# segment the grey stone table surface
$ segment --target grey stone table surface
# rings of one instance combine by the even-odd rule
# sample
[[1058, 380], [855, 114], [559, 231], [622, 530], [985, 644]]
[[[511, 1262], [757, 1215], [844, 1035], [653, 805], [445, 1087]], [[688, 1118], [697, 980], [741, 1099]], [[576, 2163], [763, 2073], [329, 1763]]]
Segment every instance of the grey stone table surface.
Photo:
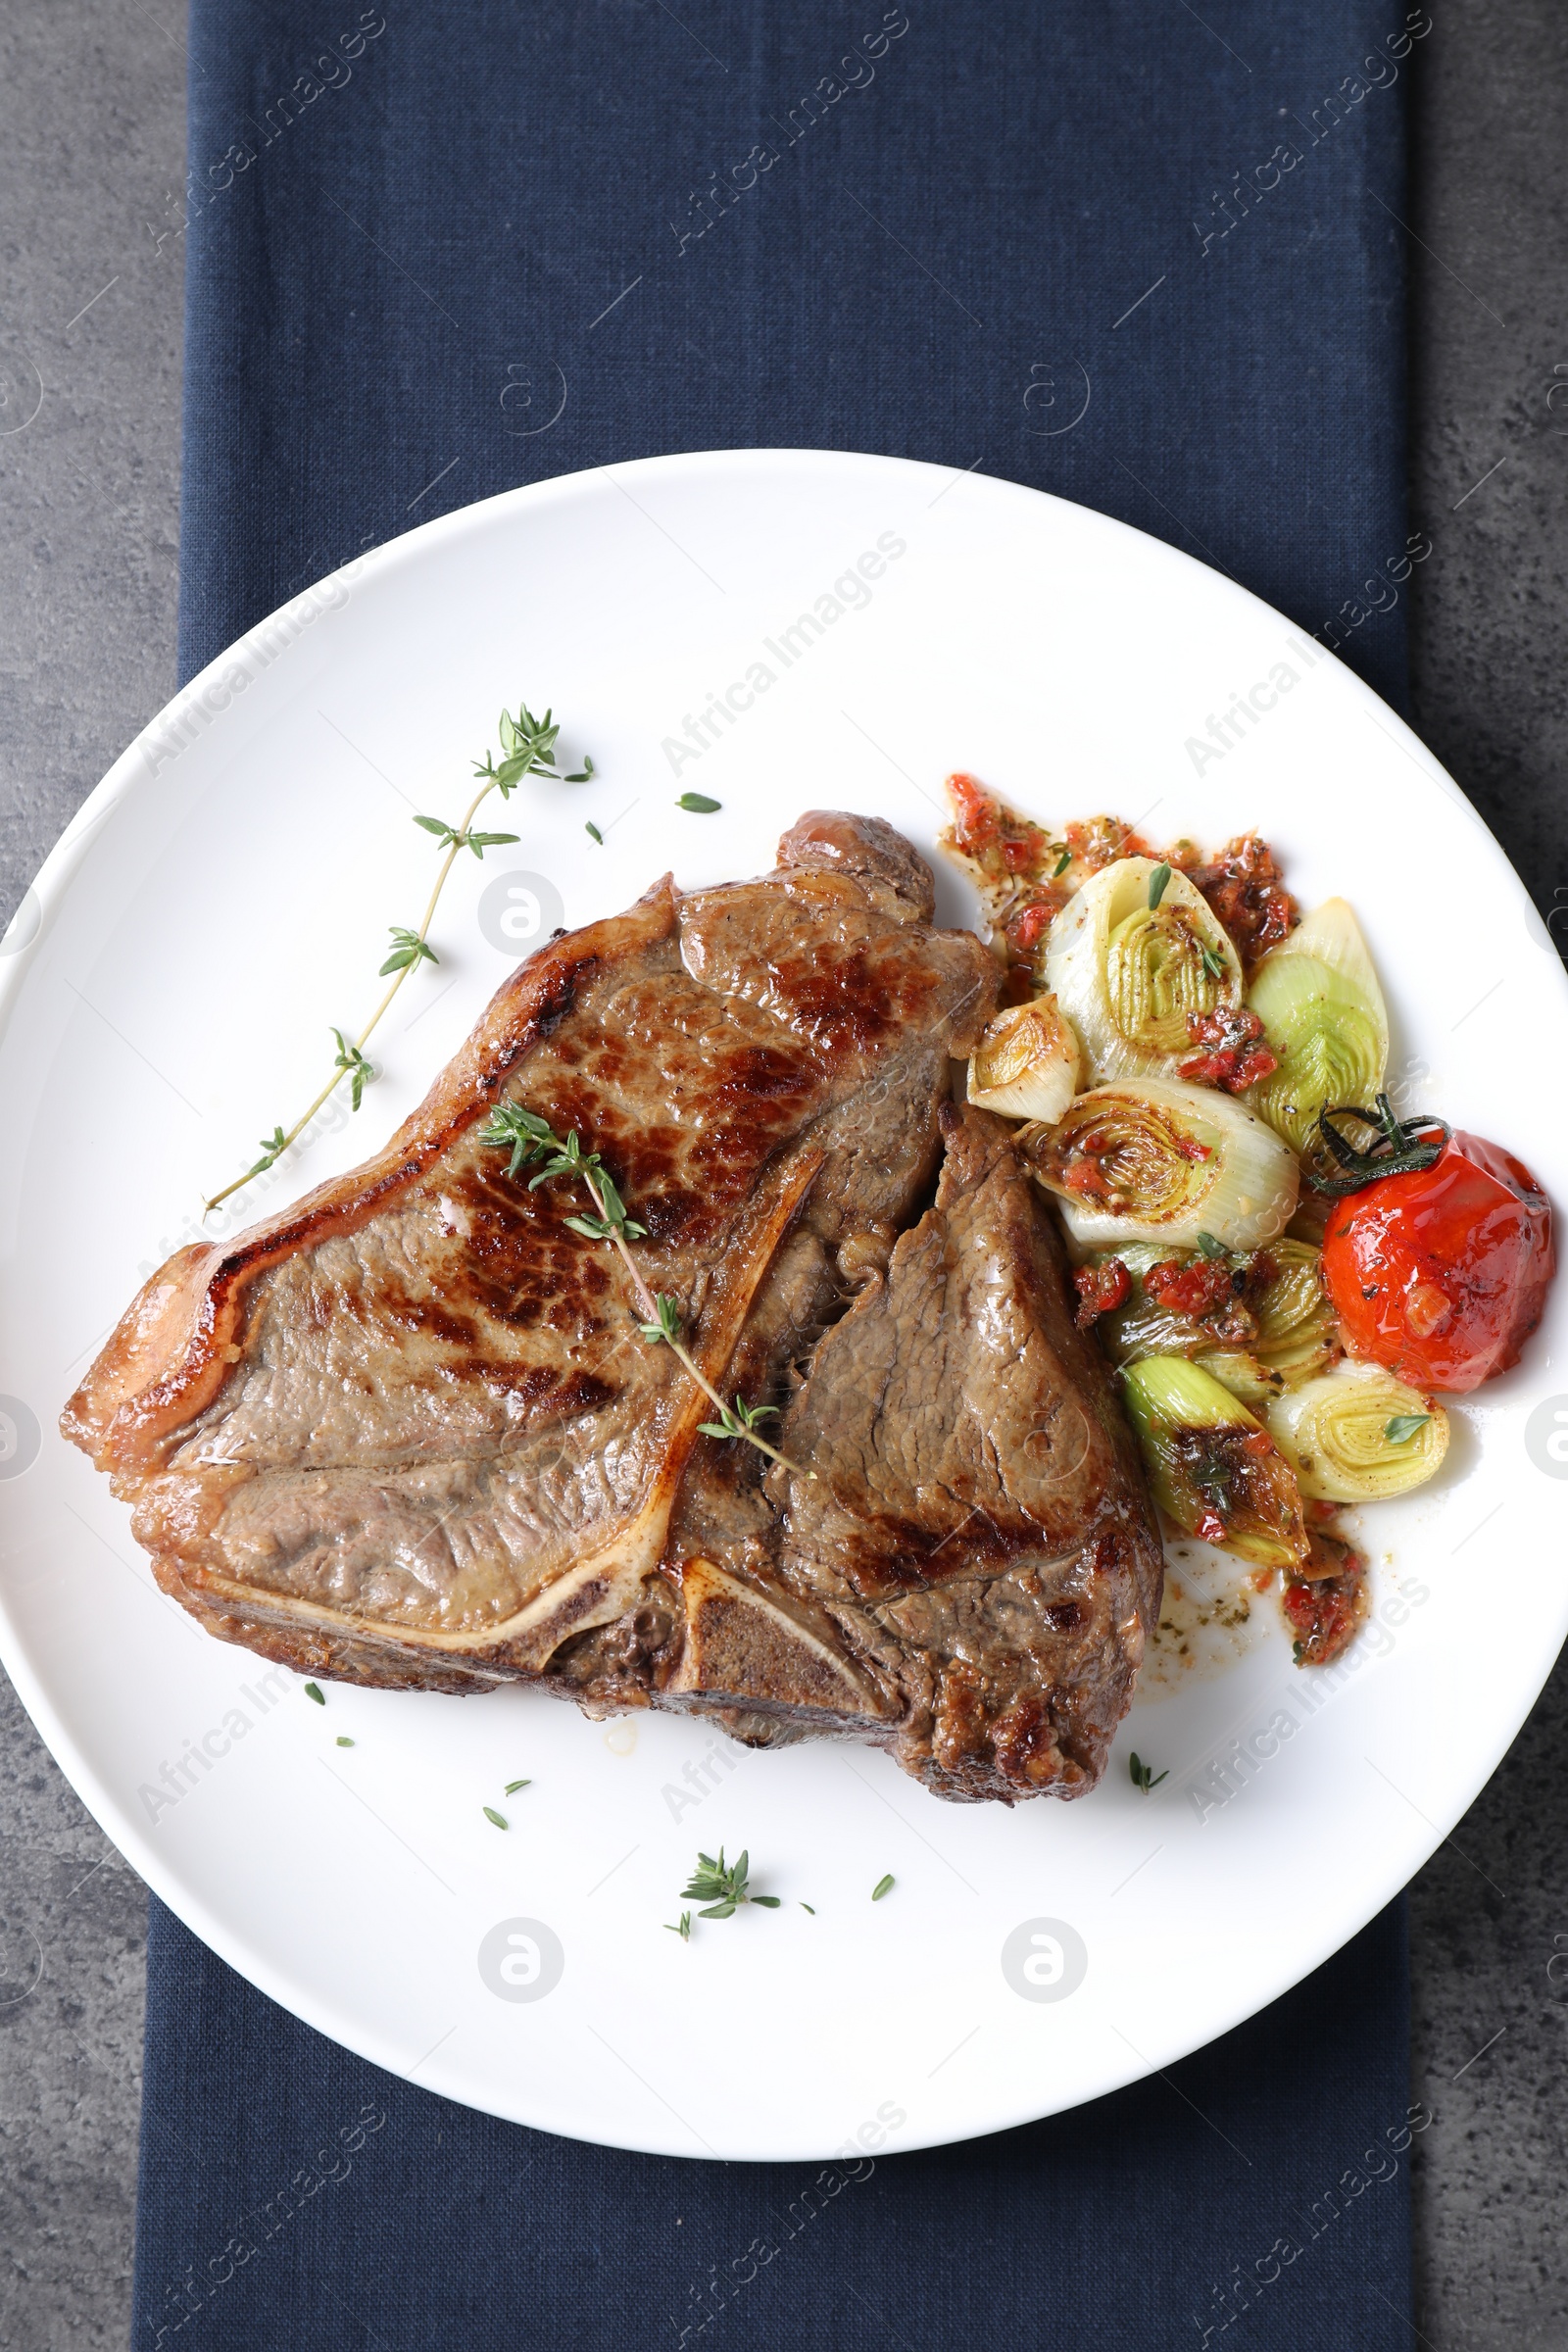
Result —
[[[0, 27], [0, 917], [3, 921], [74, 807], [174, 686], [180, 288], [177, 242], [156, 243], [183, 171], [183, 24], [164, 0], [13, 0]], [[1568, 606], [1564, 593], [1563, 481], [1568, 465], [1568, 209], [1558, 129], [1568, 90], [1568, 11], [1559, 0], [1446, 0], [1413, 61], [1411, 513], [1434, 546], [1413, 583], [1414, 719], [1499, 835], [1547, 917], [1568, 906]], [[1417, 2145], [1418, 2339], [1440, 2352], [1560, 2352], [1568, 2345], [1566, 2067], [1568, 1955], [1568, 1670], [1558, 1668], [1503, 1767], [1412, 1887], [1413, 2083], [1438, 2120]], [[8, 1686], [0, 1686], [0, 2345], [25, 2352], [126, 2344], [140, 2060], [144, 1893], [54, 1768]]]

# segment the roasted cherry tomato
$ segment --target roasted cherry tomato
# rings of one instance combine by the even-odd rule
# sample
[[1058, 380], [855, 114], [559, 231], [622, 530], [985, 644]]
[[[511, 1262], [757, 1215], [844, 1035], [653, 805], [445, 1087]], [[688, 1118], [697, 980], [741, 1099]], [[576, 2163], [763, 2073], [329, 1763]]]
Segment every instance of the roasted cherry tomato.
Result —
[[1479, 1138], [1456, 1132], [1430, 1168], [1384, 1177], [1334, 1206], [1323, 1246], [1322, 1269], [1351, 1353], [1379, 1361], [1414, 1387], [1463, 1393], [1515, 1363], [1540, 1319], [1555, 1264], [1550, 1206], [1532, 1174], [1510, 1153]]

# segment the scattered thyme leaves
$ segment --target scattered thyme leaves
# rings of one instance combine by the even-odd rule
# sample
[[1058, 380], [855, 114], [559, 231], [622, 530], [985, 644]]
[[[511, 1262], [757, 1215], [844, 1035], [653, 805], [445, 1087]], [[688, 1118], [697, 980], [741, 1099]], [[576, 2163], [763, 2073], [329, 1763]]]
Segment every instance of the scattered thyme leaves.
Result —
[[503, 1792], [509, 1796], [531, 1785], [531, 1779], [516, 1779], [507, 1784]]
[[718, 801], [696, 791], [689, 791], [678, 797], [675, 806], [690, 812], [708, 813], [718, 811], [723, 805]]
[[1063, 847], [1056, 863], [1053, 870], [1052, 880], [1058, 879], [1067, 869], [1072, 861], [1072, 853], [1070, 848]]
[[677, 1935], [683, 1942], [690, 1940], [692, 1929], [692, 1914], [688, 1909], [681, 1912], [678, 1925], [664, 1923], [665, 1931]]
[[870, 1900], [878, 1902], [892, 1890], [896, 1883], [894, 1874], [886, 1874], [879, 1881], [872, 1891]]
[[1393, 1416], [1385, 1425], [1384, 1438], [1392, 1445], [1406, 1445], [1431, 1421], [1431, 1414], [1423, 1412], [1418, 1414], [1410, 1413]]
[[1200, 958], [1204, 969], [1214, 979], [1221, 980], [1225, 977], [1226, 967], [1222, 958], [1207, 943], [1200, 943]]
[[1161, 860], [1150, 873], [1148, 891], [1148, 906], [1151, 912], [1157, 909], [1171, 877], [1172, 870], [1168, 862]]
[[311, 1681], [304, 1686], [305, 1695], [318, 1705], [324, 1706], [326, 1702], [323, 1694], [317, 1682]]
[[1205, 1259], [1216, 1260], [1226, 1258], [1230, 1255], [1229, 1248], [1207, 1231], [1200, 1231], [1197, 1237], [1198, 1245], [1200, 1253]]
[[340, 1747], [352, 1747], [357, 1743], [351, 1737], [339, 1735], [336, 1740], [336, 1744]]
[[810, 1915], [814, 1917], [815, 1913], [814, 1907], [803, 1900], [799, 1906], [804, 1909]]
[[509, 1824], [505, 1816], [489, 1805], [485, 1805], [482, 1809], [486, 1819], [497, 1828], [504, 1831], [509, 1828]]
[[593, 840], [600, 846], [604, 846], [604, 837], [597, 825], [590, 821], [586, 821], [584, 829]]
[[1136, 1751], [1132, 1752], [1129, 1763], [1130, 1777], [1135, 1787], [1145, 1793], [1149, 1793], [1168, 1776], [1168, 1769], [1155, 1776], [1152, 1775], [1152, 1766], [1142, 1761]]
[[690, 1884], [682, 1889], [682, 1897], [707, 1905], [697, 1915], [704, 1919], [731, 1918], [741, 1906], [748, 1904], [765, 1908], [780, 1908], [780, 1897], [755, 1894], [749, 1888], [749, 1853], [743, 1850], [734, 1865], [727, 1865], [722, 1845], [716, 1858], [701, 1852]]

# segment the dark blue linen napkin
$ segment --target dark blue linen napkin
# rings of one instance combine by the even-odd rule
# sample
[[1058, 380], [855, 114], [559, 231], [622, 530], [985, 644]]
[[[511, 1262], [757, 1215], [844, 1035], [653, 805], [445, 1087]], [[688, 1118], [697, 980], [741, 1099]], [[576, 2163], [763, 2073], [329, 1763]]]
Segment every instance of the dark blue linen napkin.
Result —
[[947, 2149], [814, 2165], [737, 2165], [649, 2157], [569, 2142], [478, 2116], [383, 2073], [298, 2024], [238, 1979], [157, 1902], [153, 1902], [133, 2347], [142, 2352], [960, 2352], [997, 2345], [1047, 2352], [1408, 2352], [1408, 2166], [1433, 2114], [1408, 2102], [1403, 1901], [1272, 2008], [1167, 2074], [1049, 2121]]
[[[1075, 498], [1171, 540], [1268, 598], [1397, 702], [1403, 693], [1402, 98], [1426, 13], [1360, 0], [1161, 7], [1121, 0], [760, 5], [760, 0], [466, 0], [192, 2], [189, 182], [160, 233], [189, 276], [180, 661], [187, 676], [281, 601], [369, 545], [497, 489], [603, 463], [714, 445], [842, 446], [975, 467]], [[1051, 2122], [949, 2150], [816, 2167], [704, 2165], [588, 2148], [471, 2115], [352, 2058], [258, 1995], [153, 1903], [134, 2344], [246, 2352], [712, 2345], [933, 2351], [995, 2338], [1091, 2352], [1233, 2345], [1241, 2352], [1392, 2352], [1408, 2341], [1408, 2162], [1406, 1970], [1397, 1905], [1276, 2007], [1165, 2076]]]

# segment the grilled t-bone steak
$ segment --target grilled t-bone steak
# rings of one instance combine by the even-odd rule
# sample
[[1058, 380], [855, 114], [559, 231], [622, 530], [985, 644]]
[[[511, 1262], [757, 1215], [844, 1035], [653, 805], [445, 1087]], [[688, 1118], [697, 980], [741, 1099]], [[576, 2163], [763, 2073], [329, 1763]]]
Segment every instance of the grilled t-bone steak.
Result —
[[[64, 1415], [64, 1430], [112, 1476], [162, 1586], [216, 1634], [306, 1672], [375, 1685], [459, 1690], [535, 1680], [601, 1714], [649, 1705], [709, 1715], [754, 1744], [813, 1733], [880, 1744], [936, 1793], [960, 1800], [1083, 1792], [1098, 1779], [1159, 1604], [1162, 1560], [1135, 1451], [1095, 1349], [1074, 1330], [1054, 1223], [1001, 1120], [951, 1103], [950, 1057], [970, 1053], [995, 1004], [997, 965], [971, 934], [933, 928], [930, 869], [880, 820], [813, 811], [785, 834], [772, 875], [682, 895], [666, 877], [625, 913], [551, 942], [517, 968], [425, 1101], [377, 1157], [228, 1243], [180, 1250], [142, 1290]], [[515, 1177], [480, 1133], [501, 1101], [519, 1101], [598, 1152], [648, 1237], [632, 1244], [649, 1288], [678, 1299], [691, 1351], [719, 1391], [781, 1407], [767, 1429], [796, 1470], [698, 1431], [713, 1410], [667, 1347], [645, 1342], [618, 1259], [565, 1221], [588, 1205], [579, 1186]]]

